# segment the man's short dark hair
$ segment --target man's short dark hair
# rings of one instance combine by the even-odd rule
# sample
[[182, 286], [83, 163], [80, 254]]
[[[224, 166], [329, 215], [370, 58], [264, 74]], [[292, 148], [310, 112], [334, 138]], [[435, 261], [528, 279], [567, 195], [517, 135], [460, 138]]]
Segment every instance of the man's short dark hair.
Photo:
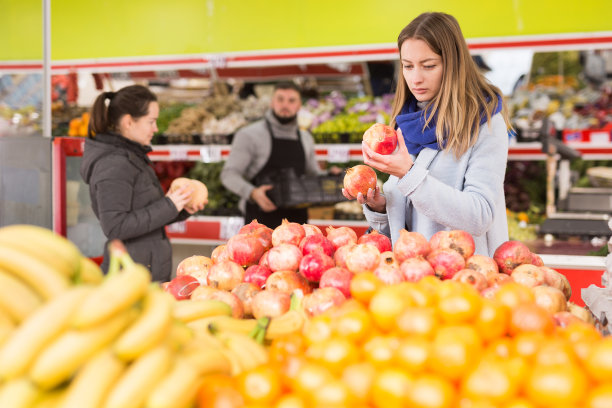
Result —
[[294, 90], [300, 94], [301, 96], [301, 91], [297, 85], [293, 82], [289, 81], [283, 81], [277, 83], [274, 88], [274, 91], [281, 89], [284, 90], [290, 89]]

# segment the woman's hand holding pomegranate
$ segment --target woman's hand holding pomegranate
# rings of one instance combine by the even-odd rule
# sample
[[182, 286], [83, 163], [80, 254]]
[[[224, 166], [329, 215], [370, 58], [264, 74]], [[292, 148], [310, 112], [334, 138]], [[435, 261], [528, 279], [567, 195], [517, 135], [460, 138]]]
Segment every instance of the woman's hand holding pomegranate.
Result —
[[385, 173], [401, 178], [409, 171], [413, 164], [413, 160], [408, 151], [402, 134], [400, 129], [397, 129], [398, 148], [394, 153], [386, 155], [379, 154], [375, 152], [364, 142], [362, 142], [362, 151], [364, 162], [365, 164]]
[[[186, 184], [174, 190], [170, 189], [166, 195], [174, 204], [179, 212], [184, 209], [186, 209], [186, 205], [190, 202], [192, 193], [195, 191], [189, 184]], [[190, 209], [192, 210], [197, 211], [197, 209]]]
[[343, 196], [350, 200], [358, 199], [356, 200], [361, 204], [365, 204], [373, 211], [381, 213], [386, 213], [386, 200], [384, 196], [380, 194], [380, 190], [378, 186], [373, 190], [369, 188], [366, 197], [360, 191], [355, 198], [344, 188], [342, 190]]

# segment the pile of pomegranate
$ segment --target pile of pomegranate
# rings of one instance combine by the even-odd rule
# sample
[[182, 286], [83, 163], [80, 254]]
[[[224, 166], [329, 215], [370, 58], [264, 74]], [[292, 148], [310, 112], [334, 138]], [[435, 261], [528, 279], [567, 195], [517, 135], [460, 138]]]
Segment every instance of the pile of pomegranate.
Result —
[[290, 295], [297, 291], [303, 295], [302, 304], [307, 316], [315, 316], [351, 297], [350, 287], [352, 278], [357, 274], [370, 273], [389, 286], [403, 282], [417, 282], [426, 276], [434, 276], [442, 280], [461, 281], [474, 287], [483, 297], [492, 298], [502, 285], [509, 282], [516, 282], [534, 289], [536, 303], [553, 314], [560, 324], [565, 324], [579, 316], [583, 321], [591, 319], [590, 313], [570, 302], [571, 290], [568, 280], [560, 273], [543, 265], [542, 260], [520, 241], [507, 241], [496, 250], [493, 258], [475, 254], [475, 245], [471, 234], [460, 230], [440, 231], [427, 240], [421, 233], [402, 230], [394, 248], [388, 237], [375, 231], [358, 237], [354, 230], [348, 227], [328, 227], [325, 235], [317, 226], [285, 221], [274, 230], [254, 220], [240, 229], [239, 233], [214, 249], [210, 258], [196, 255], [185, 259], [178, 265], [176, 278], [162, 286], [178, 299], [216, 299], [230, 304], [235, 317], [279, 316], [290, 308]]

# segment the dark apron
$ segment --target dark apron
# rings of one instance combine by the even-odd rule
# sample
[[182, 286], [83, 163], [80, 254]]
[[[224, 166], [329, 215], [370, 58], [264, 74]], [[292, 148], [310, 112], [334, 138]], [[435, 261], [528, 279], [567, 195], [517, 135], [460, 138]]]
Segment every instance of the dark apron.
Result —
[[[254, 185], [256, 180], [266, 174], [277, 174], [285, 169], [293, 168], [297, 176], [304, 175], [306, 166], [305, 155], [301, 140], [299, 129], [297, 131], [298, 140], [294, 140], [280, 139], [275, 137], [269, 122], [265, 119], [271, 140], [271, 153], [265, 165], [255, 176], [251, 181]], [[274, 228], [280, 225], [284, 217], [290, 221], [302, 224], [307, 222], [308, 218], [307, 209], [303, 208], [296, 209], [290, 208], [280, 208], [271, 212], [263, 212], [255, 202], [248, 200], [246, 205], [245, 224], [249, 223], [254, 219], [270, 228]]]

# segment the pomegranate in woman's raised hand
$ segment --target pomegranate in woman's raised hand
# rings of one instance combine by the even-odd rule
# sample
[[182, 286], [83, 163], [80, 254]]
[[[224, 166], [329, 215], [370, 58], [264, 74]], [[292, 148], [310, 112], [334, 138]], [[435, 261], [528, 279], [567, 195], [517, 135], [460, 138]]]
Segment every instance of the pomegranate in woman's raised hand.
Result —
[[397, 134], [393, 128], [387, 125], [380, 123], [376, 123], [369, 128], [363, 135], [363, 141], [374, 151], [379, 154], [386, 155], [393, 153], [397, 147], [398, 141]]

